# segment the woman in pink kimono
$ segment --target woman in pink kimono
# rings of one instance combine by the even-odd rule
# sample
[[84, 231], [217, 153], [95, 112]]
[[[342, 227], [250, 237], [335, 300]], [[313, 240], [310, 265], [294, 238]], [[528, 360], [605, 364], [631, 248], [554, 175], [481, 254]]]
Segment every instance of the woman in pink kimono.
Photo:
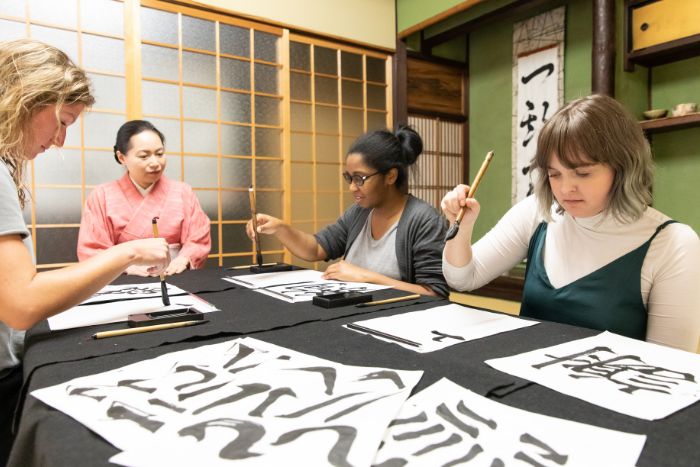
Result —
[[[111, 246], [136, 239], [153, 237], [152, 219], [158, 217], [158, 234], [166, 239], [171, 250], [172, 260], [166, 270], [167, 275], [177, 274], [188, 268], [197, 269], [203, 266], [210, 250], [210, 220], [203, 211], [191, 187], [185, 183], [168, 179], [163, 175], [166, 165], [163, 134], [148, 121], [134, 120], [126, 123], [119, 129], [114, 149], [116, 161], [128, 170], [121, 179], [96, 187], [87, 199], [80, 226], [77, 253], [80, 260], [84, 260]], [[149, 276], [147, 268], [135, 265], [126, 270], [127, 274]]]

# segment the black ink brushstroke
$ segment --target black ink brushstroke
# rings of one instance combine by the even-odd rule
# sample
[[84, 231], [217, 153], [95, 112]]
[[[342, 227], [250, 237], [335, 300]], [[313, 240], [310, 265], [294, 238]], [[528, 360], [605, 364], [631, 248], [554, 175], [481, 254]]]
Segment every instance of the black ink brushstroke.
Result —
[[367, 374], [358, 379], [358, 381], [363, 381], [385, 379], [389, 379], [395, 384], [398, 389], [403, 389], [405, 386], [403, 382], [397, 372], [390, 370], [382, 370], [373, 372]]
[[232, 429], [238, 433], [237, 437], [223, 447], [219, 453], [219, 458], [230, 460], [239, 460], [254, 457], [261, 456], [261, 453], [253, 452], [249, 449], [257, 442], [265, 436], [265, 428], [261, 425], [250, 421], [227, 418], [219, 418], [199, 423], [182, 429], [178, 433], [181, 437], [192, 436], [198, 441], [202, 441], [206, 435], [206, 429], [210, 427], [223, 427]]
[[269, 390], [270, 386], [266, 384], [256, 383], [244, 384], [238, 387], [241, 389], [238, 393], [230, 395], [193, 411], [193, 415], [197, 415], [203, 412], [218, 406], [227, 404], [238, 401], [251, 396], [256, 395]]
[[155, 432], [165, 424], [159, 420], [149, 418], [155, 416], [154, 414], [150, 414], [141, 410], [118, 401], [114, 401], [108, 409], [106, 415], [113, 420], [125, 420], [133, 422], [145, 429], [151, 432]]
[[348, 461], [347, 457], [357, 435], [357, 431], [354, 427], [348, 426], [325, 426], [323, 427], [318, 427], [304, 428], [291, 431], [280, 436], [279, 439], [272, 443], [273, 447], [289, 443], [294, 441], [301, 436], [307, 433], [317, 431], [328, 430], [335, 431], [339, 438], [329, 451], [327, 458], [330, 464], [336, 467], [353, 467]]
[[413, 453], [414, 456], [420, 456], [439, 449], [457, 444], [462, 441], [462, 437], [456, 433], [452, 433], [448, 438], [441, 442], [435, 443], [427, 446]]
[[408, 432], [398, 435], [393, 435], [393, 439], [397, 441], [402, 441], [410, 439], [416, 439], [420, 437], [430, 435], [444, 431], [445, 427], [441, 424], [437, 424], [430, 427], [426, 428], [422, 430]]
[[257, 417], [261, 417], [266, 409], [275, 402], [282, 396], [289, 396], [296, 397], [296, 394], [291, 388], [286, 387], [282, 388], [278, 388], [271, 391], [268, 395], [265, 401], [264, 401], [256, 408], [249, 412], [249, 416]]

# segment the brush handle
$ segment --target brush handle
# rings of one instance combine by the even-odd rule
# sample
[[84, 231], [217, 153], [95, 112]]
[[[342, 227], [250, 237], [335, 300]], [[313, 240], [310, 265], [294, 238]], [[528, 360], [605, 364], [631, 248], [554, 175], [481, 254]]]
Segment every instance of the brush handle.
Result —
[[[494, 153], [493, 151], [489, 151], [478, 172], [475, 178], [470, 186], [469, 192], [467, 194], [467, 198], [473, 198], [480, 183], [493, 157]], [[467, 210], [467, 206], [462, 206], [457, 216], [455, 223], [458, 225], [461, 221]]]
[[252, 185], [249, 189], [249, 198], [250, 206], [252, 217], [252, 224], [254, 232], [254, 241], [256, 253], [256, 258], [258, 265], [260, 268], [263, 264], [261, 249], [258, 235], [257, 226], [257, 217], [256, 206], [255, 193]]

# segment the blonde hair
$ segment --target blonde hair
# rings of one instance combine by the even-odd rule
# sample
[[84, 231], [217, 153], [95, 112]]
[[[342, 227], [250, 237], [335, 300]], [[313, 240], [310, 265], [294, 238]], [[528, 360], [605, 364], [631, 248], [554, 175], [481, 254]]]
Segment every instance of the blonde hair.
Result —
[[[531, 172], [536, 172], [535, 193], [538, 198], [540, 213], [547, 221], [551, 221], [551, 209], [556, 200], [552, 192], [547, 175], [547, 169], [551, 158], [554, 154], [565, 167], [572, 169], [584, 164], [595, 163], [606, 164], [614, 170], [614, 178], [605, 212], [622, 222], [632, 222], [638, 219], [652, 200], [651, 189], [653, 178], [653, 165], [650, 147], [640, 126], [631, 114], [615, 99], [602, 95], [591, 95], [571, 102], [557, 112], [543, 127], [539, 134], [536, 154], [531, 164]], [[560, 215], [565, 210], [556, 203], [556, 210]]]
[[32, 129], [30, 125], [31, 118], [39, 111], [49, 105], [56, 105], [56, 117], [59, 122], [58, 112], [63, 105], [80, 104], [90, 107], [95, 101], [90, 88], [90, 82], [84, 71], [72, 62], [65, 53], [52, 46], [31, 39], [21, 39], [13, 41], [0, 41], [0, 158], [8, 167], [16, 185], [21, 206], [24, 207], [26, 198], [23, 179], [27, 161], [24, 153], [27, 141], [31, 138]]

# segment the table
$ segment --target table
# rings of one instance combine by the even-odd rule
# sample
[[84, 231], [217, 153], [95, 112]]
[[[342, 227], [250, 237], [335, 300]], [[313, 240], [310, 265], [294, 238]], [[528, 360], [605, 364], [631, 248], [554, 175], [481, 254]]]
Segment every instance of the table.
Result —
[[[598, 331], [560, 324], [544, 322], [537, 325], [457, 345], [432, 353], [420, 354], [344, 328], [343, 324], [370, 317], [386, 316], [445, 304], [445, 300], [421, 299], [422, 303], [394, 304], [378, 310], [371, 309], [366, 316], [358, 317], [356, 308], [328, 310], [304, 304], [289, 305], [272, 298], [284, 316], [273, 316], [273, 312], [265, 312], [263, 295], [239, 288], [226, 290], [228, 282], [215, 283], [226, 271], [215, 269], [192, 272], [173, 279], [172, 283], [193, 292], [195, 284], [221, 291], [203, 297], [220, 307], [225, 317], [213, 319], [208, 325], [163, 332], [170, 335], [152, 341], [149, 335], [128, 336], [129, 344], [110, 343], [116, 350], [102, 349], [98, 352], [85, 352], [90, 358], [78, 358], [73, 351], [66, 352], [65, 346], [79, 345], [95, 329], [62, 331], [59, 336], [50, 336], [40, 327], [29, 333], [26, 391], [64, 382], [75, 377], [101, 372], [175, 351], [218, 342], [246, 335], [305, 353], [351, 365], [368, 365], [410, 370], [422, 369], [425, 374], [416, 388], [418, 392], [444, 376], [477, 393], [509, 405], [534, 412], [622, 431], [648, 435], [638, 466], [677, 465], [698, 465], [700, 461], [700, 445], [695, 442], [700, 424], [700, 404], [693, 405], [662, 420], [647, 421], [616, 413], [493, 369], [485, 364], [484, 360], [512, 355], [593, 335]], [[23, 409], [17, 437], [9, 465], [26, 466], [110, 465], [107, 460], [118, 451], [78, 422], [31, 397], [27, 397]], [[247, 301], [247, 310], [240, 316], [232, 309]], [[40, 358], [34, 353], [52, 353], [51, 357]], [[212, 329], [213, 323], [222, 324], [223, 330]], [[395, 291], [383, 291], [389, 295], [402, 293]], [[287, 316], [298, 312], [300, 316], [293, 318]]]

